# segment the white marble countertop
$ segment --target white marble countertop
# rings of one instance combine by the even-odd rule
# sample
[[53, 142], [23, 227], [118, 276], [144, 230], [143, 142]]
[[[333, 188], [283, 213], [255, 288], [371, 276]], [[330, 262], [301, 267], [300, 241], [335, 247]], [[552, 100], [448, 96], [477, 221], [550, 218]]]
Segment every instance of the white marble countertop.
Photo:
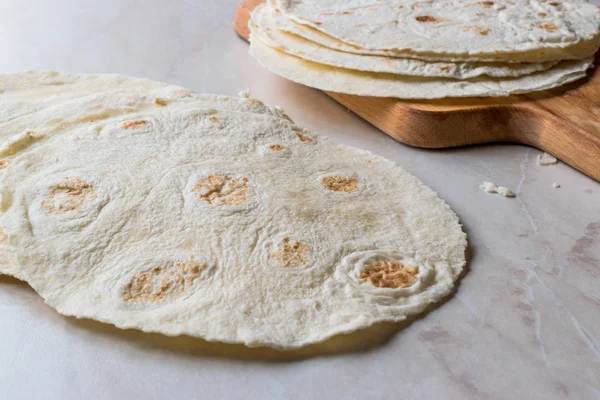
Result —
[[[360, 399], [600, 399], [600, 184], [564, 164], [542, 167], [536, 163], [537, 150], [517, 145], [484, 146], [429, 152], [399, 144], [319, 92], [286, 81], [262, 69], [247, 55], [247, 44], [235, 36], [231, 27], [238, 0], [79, 0], [5, 0], [0, 3], [0, 73], [44, 68], [77, 72], [117, 72], [176, 83], [198, 91], [234, 94], [249, 87], [254, 97], [283, 107], [298, 124], [307, 126], [347, 144], [364, 148], [396, 161], [437, 191], [458, 213], [470, 238], [470, 266], [453, 297], [421, 318], [400, 326], [386, 325], [291, 354], [214, 344], [187, 338], [167, 338], [118, 329], [98, 323], [62, 317], [49, 308], [27, 285], [3, 276], [0, 285], [0, 399], [192, 399], [278, 399], [327, 398]], [[518, 196], [512, 200], [484, 193], [477, 186], [487, 179], [514, 189]], [[553, 181], [563, 185], [558, 190], [552, 187]]]

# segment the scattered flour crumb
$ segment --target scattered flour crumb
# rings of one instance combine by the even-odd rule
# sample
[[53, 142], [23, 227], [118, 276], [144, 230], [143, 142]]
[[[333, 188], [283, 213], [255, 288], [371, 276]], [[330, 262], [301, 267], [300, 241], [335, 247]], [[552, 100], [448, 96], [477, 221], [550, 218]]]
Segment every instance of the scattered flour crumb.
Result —
[[554, 188], [559, 188], [562, 186], [556, 182], [554, 182], [552, 186]]
[[515, 195], [511, 190], [507, 188], [502, 186], [498, 186], [497, 191], [498, 194], [504, 197], [515, 197]]
[[497, 185], [491, 182], [485, 181], [479, 187], [488, 193], [496, 193], [497, 191]]
[[244, 91], [239, 92], [238, 96], [241, 98], [249, 98], [250, 96], [250, 90], [248, 89], [242, 90]]
[[481, 189], [488, 193], [495, 193], [500, 195], [504, 197], [515, 197], [515, 195], [511, 190], [507, 188], [502, 186], [498, 186], [494, 183], [492, 182], [484, 181], [480, 186]]
[[551, 165], [559, 163], [558, 162], [557, 158], [549, 154], [544, 152], [543, 154], [539, 155], [538, 155], [537, 159], [539, 165], [544, 166]]

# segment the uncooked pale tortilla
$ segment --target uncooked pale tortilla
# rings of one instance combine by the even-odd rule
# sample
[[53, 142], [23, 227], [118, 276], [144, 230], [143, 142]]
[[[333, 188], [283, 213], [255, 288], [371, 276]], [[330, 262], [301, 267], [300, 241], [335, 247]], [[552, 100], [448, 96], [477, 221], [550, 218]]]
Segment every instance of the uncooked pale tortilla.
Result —
[[260, 62], [264, 67], [277, 74], [292, 81], [323, 90], [356, 95], [378, 97], [392, 97], [408, 99], [429, 99], [449, 97], [507, 96], [513, 94], [550, 89], [585, 77], [586, 71], [592, 64], [593, 59], [564, 61], [545, 71], [514, 78], [486, 78], [482, 77], [466, 80], [440, 79], [358, 71], [328, 66], [299, 58], [270, 47], [261, 41], [259, 36], [251, 35], [250, 54]]
[[366, 49], [408, 51], [430, 56], [435, 55], [465, 57], [482, 55], [500, 60], [527, 61], [558, 60], [569, 58], [571, 47], [583, 45], [591, 50], [589, 54], [577, 54], [576, 58], [590, 57], [598, 46], [600, 35], [600, 15], [597, 7], [584, 0], [558, 1], [512, 0], [479, 1], [459, 0], [425, 2], [418, 0], [353, 0], [341, 2], [337, 0], [278, 0], [279, 5], [287, 17], [299, 23], [308, 25], [351, 45]]
[[265, 43], [272, 47], [304, 59], [326, 65], [354, 70], [398, 74], [402, 75], [465, 79], [473, 78], [483, 75], [495, 77], [516, 77], [548, 69], [557, 63], [557, 61], [542, 63], [459, 63], [433, 62], [403, 58], [353, 54], [342, 51], [334, 50], [286, 32], [281, 29], [289, 22], [282, 13], [275, 12], [273, 8], [263, 4], [253, 11], [250, 23], [254, 34], [258, 34]]
[[[90, 74], [71, 74], [52, 72], [28, 72], [28, 73], [0, 75], [0, 177], [15, 158], [45, 142], [57, 134], [64, 134], [77, 130], [87, 129], [91, 134], [100, 134], [101, 127], [97, 122], [144, 109], [153, 109], [167, 106], [175, 100], [179, 106], [193, 109], [212, 108], [235, 111], [265, 114], [288, 118], [280, 108], [267, 106], [255, 99], [193, 93], [180, 87], [150, 80], [113, 74], [96, 75]], [[8, 245], [7, 238], [2, 229], [3, 223], [0, 218], [0, 274], [6, 274], [22, 279], [12, 248]], [[142, 124], [132, 124], [136, 131], [145, 130]]]
[[363, 328], [380, 321], [400, 321], [448, 295], [465, 264], [466, 238], [455, 214], [434, 192], [397, 165], [365, 151], [340, 145], [280, 118], [263, 115], [188, 109], [174, 100], [165, 107], [147, 108], [97, 121], [93, 130], [81, 126], [23, 155], [6, 169], [1, 183], [1, 202], [11, 243], [16, 251], [24, 277], [49, 305], [65, 315], [95, 319], [121, 327], [174, 335], [184, 334], [214, 340], [289, 349], [324, 340], [333, 335]]

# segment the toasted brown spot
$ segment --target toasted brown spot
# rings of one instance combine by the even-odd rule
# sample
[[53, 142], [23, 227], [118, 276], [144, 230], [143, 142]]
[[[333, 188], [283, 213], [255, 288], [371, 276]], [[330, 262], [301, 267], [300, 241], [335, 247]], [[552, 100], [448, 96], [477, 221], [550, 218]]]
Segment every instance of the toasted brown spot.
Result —
[[219, 123], [220, 121], [220, 119], [215, 116], [212, 116], [208, 119], [212, 122], [215, 123]]
[[552, 2], [548, 3], [548, 4], [554, 7], [558, 7], [562, 5], [560, 2]]
[[124, 129], [131, 129], [133, 130], [142, 129], [146, 126], [147, 122], [147, 121], [139, 119], [137, 120], [131, 120], [125, 121], [121, 124], [121, 128]]
[[1, 160], [0, 161], [0, 170], [7, 168], [11, 162], [11, 160], [7, 159], [3, 159]]
[[237, 178], [233, 178], [227, 175], [222, 176], [218, 175], [211, 175], [198, 181], [192, 190], [199, 193], [199, 198], [207, 203], [217, 205], [238, 205], [250, 199], [249, 193], [250, 189], [248, 182], [248, 178], [244, 177]]
[[195, 280], [199, 278], [202, 271], [206, 269], [207, 265], [205, 262], [197, 262], [192, 259], [189, 261], [176, 263], [169, 266], [157, 266], [147, 271], [137, 273], [125, 288], [122, 299], [126, 302], [156, 302], [161, 301], [167, 298], [181, 295], [191, 287]]
[[338, 175], [328, 176], [322, 179], [322, 183], [325, 188], [332, 191], [349, 193], [353, 192], [357, 190], [359, 186], [359, 182], [357, 179], [350, 177], [346, 177]]
[[167, 102], [164, 100], [159, 98], [155, 98], [155, 104], [159, 105], [159, 106], [163, 107], [167, 106]]
[[372, 264], [366, 265], [360, 274], [360, 281], [367, 281], [377, 288], [406, 288], [412, 286], [416, 280], [416, 277], [418, 273], [418, 267], [405, 264], [398, 261], [393, 260], [391, 261], [380, 261]]
[[308, 143], [313, 141], [313, 139], [305, 135], [303, 135], [300, 133], [296, 132], [297, 137], [303, 142], [308, 142]]
[[479, 2], [476, 4], [486, 7], [492, 7], [495, 3], [492, 1], [481, 1], [483, 2]]
[[421, 23], [438, 23], [444, 21], [441, 19], [433, 16], [427, 15], [422, 15], [424, 16], [419, 16], [415, 17], [416, 20]]
[[249, 102], [254, 105], [261, 105], [263, 104], [260, 100], [253, 98], [248, 99]]
[[285, 268], [296, 267], [307, 264], [309, 261], [310, 250], [307, 244], [297, 241], [293, 241], [286, 237], [283, 241], [283, 247], [269, 255], [269, 259], [274, 259]]
[[315, 25], [320, 26], [324, 23], [321, 22], [315, 22]]
[[53, 214], [64, 214], [81, 211], [86, 205], [97, 197], [95, 187], [78, 177], [69, 177], [63, 179], [51, 188], [49, 196], [40, 203], [45, 212]]
[[466, 26], [468, 27], [463, 27], [462, 31], [463, 30], [465, 32], [469, 31], [473, 31], [480, 35], [485, 36], [487, 36], [491, 31], [492, 30], [488, 28], [484, 28], [476, 26]]
[[8, 237], [2, 229], [0, 227], [0, 243], [2, 243], [6, 241]]
[[558, 28], [555, 24], [551, 22], [546, 22], [548, 23], [538, 24], [537, 27], [544, 30], [548, 32], [554, 32], [558, 30]]
[[446, 72], [450, 71], [452, 67], [452, 65], [445, 65], [437, 67], [438, 70]]
[[351, 15], [355, 13], [356, 12], [352, 10], [350, 11], [343, 11], [339, 13], [342, 15]]
[[273, 144], [269, 146], [270, 149], [274, 151], [280, 151], [284, 149], [284, 146], [283, 146], [279, 144]]
[[542, 17], [542, 18], [547, 16], [547, 13], [543, 12], [539, 12], [536, 14], [540, 17]]

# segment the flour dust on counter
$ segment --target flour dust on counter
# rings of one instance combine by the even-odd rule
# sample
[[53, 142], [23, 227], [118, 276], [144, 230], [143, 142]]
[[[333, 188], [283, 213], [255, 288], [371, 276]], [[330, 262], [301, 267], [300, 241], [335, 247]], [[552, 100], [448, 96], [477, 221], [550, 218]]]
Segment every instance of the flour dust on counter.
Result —
[[[40, 108], [25, 116], [31, 123], [6, 115], [4, 124], [39, 136], [34, 145], [18, 146], [5, 153], [9, 162], [0, 175], [2, 226], [9, 247], [18, 262], [18, 277], [28, 282], [48, 304], [62, 314], [165, 335], [187, 335], [213, 341], [287, 349], [293, 349], [386, 321], [401, 321], [450, 295], [465, 265], [466, 236], [455, 213], [437, 194], [396, 164], [363, 150], [338, 144], [323, 136], [293, 124], [279, 108], [270, 107], [246, 94], [239, 98], [197, 95], [183, 89], [156, 84], [156, 88], [85, 94], [81, 99], [62, 101], [59, 86], [70, 77], [51, 74], [59, 104], [38, 102]], [[25, 90], [34, 98], [48, 75], [41, 75], [39, 84], [27, 74], [26, 90], [8, 83], [4, 95]], [[93, 79], [129, 79], [97, 76]]]

